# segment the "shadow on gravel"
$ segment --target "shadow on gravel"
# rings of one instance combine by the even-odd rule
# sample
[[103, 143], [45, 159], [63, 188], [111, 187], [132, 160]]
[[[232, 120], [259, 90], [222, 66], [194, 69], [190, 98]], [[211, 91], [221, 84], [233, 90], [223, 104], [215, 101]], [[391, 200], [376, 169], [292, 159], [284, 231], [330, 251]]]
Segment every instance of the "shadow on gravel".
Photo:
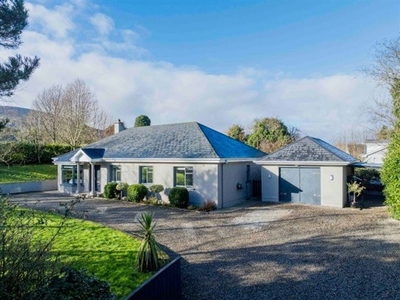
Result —
[[400, 286], [397, 281], [400, 276], [399, 244], [382, 241], [359, 238], [333, 238], [325, 236], [302, 239], [296, 242], [260, 247], [249, 247], [238, 249], [221, 249], [209, 253], [212, 260], [196, 264], [182, 263], [184, 294], [185, 299], [359, 299], [400, 299]]

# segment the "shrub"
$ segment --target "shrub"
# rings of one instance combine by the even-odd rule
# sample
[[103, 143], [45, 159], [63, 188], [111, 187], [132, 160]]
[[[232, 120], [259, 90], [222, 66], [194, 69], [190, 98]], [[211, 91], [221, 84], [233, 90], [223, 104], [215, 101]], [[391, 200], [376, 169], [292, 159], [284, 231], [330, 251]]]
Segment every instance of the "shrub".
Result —
[[159, 269], [162, 265], [163, 257], [166, 257], [166, 255], [161, 249], [159, 245], [156, 241], [154, 233], [156, 225], [156, 223], [152, 223], [153, 215], [148, 213], [144, 213], [137, 219], [143, 232], [143, 239], [141, 243], [136, 256], [135, 265], [136, 269], [142, 272], [151, 271], [155, 271]]
[[204, 211], [209, 212], [215, 210], [216, 210], [217, 206], [215, 202], [215, 201], [210, 200], [206, 200], [199, 209], [200, 211]]
[[118, 195], [118, 199], [121, 200], [124, 195], [125, 197], [127, 189], [129, 185], [127, 183], [123, 182], [120, 183], [118, 183], [118, 185], [116, 187], [116, 194]]
[[109, 182], [111, 183], [107, 183], [104, 188], [104, 197], [109, 199], [116, 198], [116, 188], [118, 184], [115, 182]]
[[132, 184], [131, 186], [130, 184], [127, 190], [127, 197], [129, 201], [139, 202], [142, 201], [147, 194], [148, 190], [143, 184]]
[[110, 292], [110, 285], [107, 281], [102, 281], [92, 274], [88, 274], [85, 269], [77, 270], [70, 267], [62, 267], [59, 275], [52, 278], [46, 288], [44, 299], [87, 299], [112, 300], [117, 299], [115, 295]]
[[183, 187], [173, 187], [170, 191], [168, 196], [171, 206], [173, 206], [181, 208], [187, 208], [189, 203], [189, 193], [187, 189]]
[[149, 188], [149, 191], [155, 194], [162, 192], [164, 189], [163, 185], [157, 184], [153, 184], [155, 185], [151, 185]]

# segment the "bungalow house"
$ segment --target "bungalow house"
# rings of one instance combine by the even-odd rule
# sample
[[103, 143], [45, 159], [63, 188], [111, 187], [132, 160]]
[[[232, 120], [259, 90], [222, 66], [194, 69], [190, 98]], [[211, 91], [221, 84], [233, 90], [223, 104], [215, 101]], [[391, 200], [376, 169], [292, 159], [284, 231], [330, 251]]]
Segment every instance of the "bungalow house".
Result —
[[147, 186], [154, 184], [160, 184], [164, 186], [165, 190], [162, 195], [163, 200], [167, 200], [167, 194], [171, 187], [182, 186], [189, 190], [191, 204], [200, 205], [207, 200], [214, 200], [217, 204], [218, 208], [227, 207], [237, 204], [251, 197], [252, 193], [250, 182], [254, 179], [260, 179], [260, 166], [253, 163], [255, 159], [263, 157], [265, 153], [196, 122], [186, 123], [137, 127], [120, 131], [122, 127], [120, 123], [115, 126], [117, 132], [113, 135], [58, 157], [54, 158], [54, 164], [58, 165], [58, 187], [59, 191], [71, 193], [88, 193], [94, 195], [103, 192], [106, 183], [113, 182], [141, 183]]
[[353, 165], [359, 161], [352, 156], [320, 139], [307, 136], [279, 150], [256, 161], [257, 164], [261, 165], [262, 195], [262, 201], [275, 202], [292, 202], [337, 207], [345, 207], [347, 200], [347, 176], [352, 174]]

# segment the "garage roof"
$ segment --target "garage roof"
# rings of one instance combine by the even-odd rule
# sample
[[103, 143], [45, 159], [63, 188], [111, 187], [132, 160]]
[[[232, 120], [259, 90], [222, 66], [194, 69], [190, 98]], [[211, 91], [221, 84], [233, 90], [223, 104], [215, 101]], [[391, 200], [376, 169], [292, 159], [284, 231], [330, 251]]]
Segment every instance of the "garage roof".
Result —
[[258, 160], [259, 163], [266, 162], [317, 162], [336, 163], [351, 164], [358, 161], [356, 158], [345, 152], [322, 140], [314, 137], [307, 136], [277, 151]]

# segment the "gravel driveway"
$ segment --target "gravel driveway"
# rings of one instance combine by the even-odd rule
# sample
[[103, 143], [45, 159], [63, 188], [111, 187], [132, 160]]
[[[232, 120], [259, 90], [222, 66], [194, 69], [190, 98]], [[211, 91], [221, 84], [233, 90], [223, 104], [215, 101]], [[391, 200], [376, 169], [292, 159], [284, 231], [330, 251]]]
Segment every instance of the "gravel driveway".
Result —
[[[88, 219], [134, 234], [137, 229], [134, 219], [139, 214], [146, 211], [153, 212], [158, 223], [157, 237], [159, 242], [163, 244], [171, 255], [178, 254], [182, 256], [182, 270], [183, 294], [185, 299], [400, 299], [400, 222], [390, 219], [387, 214], [385, 207], [379, 206], [361, 210], [352, 208], [338, 209], [289, 204], [276, 205], [253, 202], [253, 206], [208, 213], [202, 213], [162, 207], [152, 207], [124, 202], [98, 199], [88, 199], [77, 205], [78, 210], [87, 212]], [[60, 201], [69, 200], [57, 194], [46, 193], [13, 196], [13, 199], [31, 204], [41, 199], [35, 206], [39, 208], [58, 207]]]

